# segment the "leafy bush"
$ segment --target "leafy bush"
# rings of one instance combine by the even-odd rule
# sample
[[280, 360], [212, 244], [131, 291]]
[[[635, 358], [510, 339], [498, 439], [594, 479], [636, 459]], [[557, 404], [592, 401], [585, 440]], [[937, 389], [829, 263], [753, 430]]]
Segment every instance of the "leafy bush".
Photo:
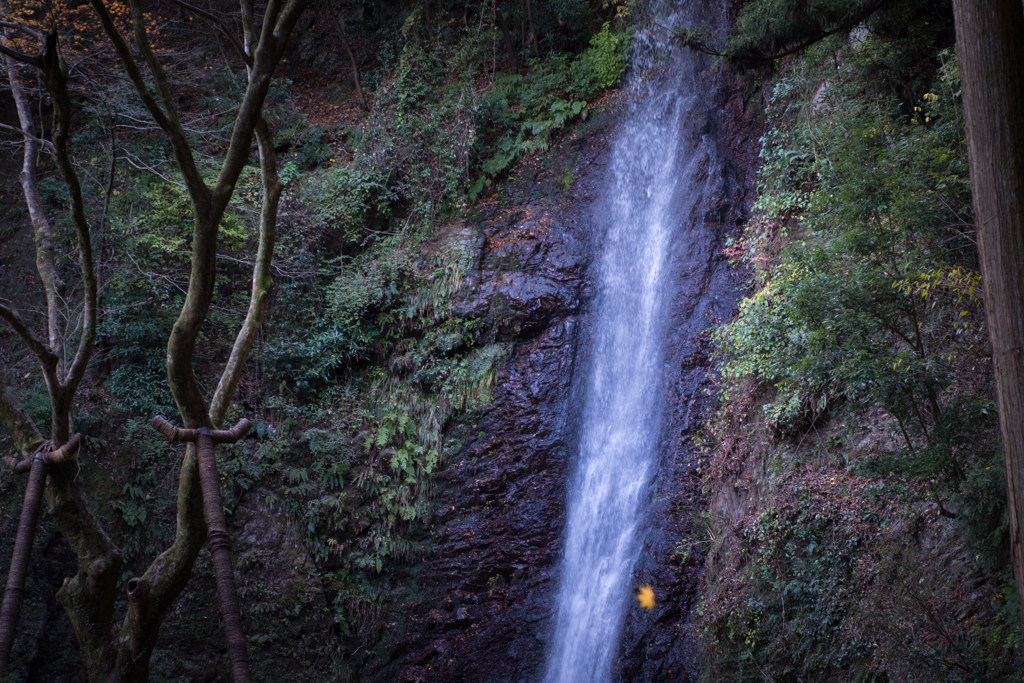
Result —
[[620, 77], [628, 54], [629, 34], [626, 30], [612, 31], [609, 22], [605, 22], [600, 32], [591, 37], [591, 47], [575, 58], [563, 53], [553, 53], [532, 62], [530, 72], [523, 75], [498, 74], [494, 89], [482, 98], [478, 111], [478, 141], [479, 175], [469, 191], [469, 198], [473, 199], [498, 176], [510, 167], [520, 157], [548, 149], [552, 137], [587, 110], [587, 101], [616, 84]]
[[[783, 128], [765, 141], [759, 209], [767, 227], [749, 241], [747, 254], [761, 271], [759, 292], [743, 301], [738, 319], [718, 335], [729, 378], [751, 375], [779, 390], [777, 398], [767, 409], [782, 432], [839, 397], [881, 405], [897, 418], [907, 435], [927, 434], [941, 415], [940, 397], [957, 362], [984, 362], [984, 333], [980, 321], [979, 281], [969, 230], [970, 202], [961, 120], [952, 97], [932, 99], [927, 123], [881, 116], [873, 105], [835, 83], [819, 92], [816, 113], [795, 120], [791, 135]], [[768, 259], [767, 232], [792, 234], [768, 270], [761, 266]], [[792, 85], [782, 82], [776, 92], [776, 103], [791, 95]]]
[[[167, 340], [174, 318], [171, 309], [157, 307], [131, 297], [115, 299], [107, 299], [108, 314], [103, 317], [98, 328], [98, 334], [103, 345], [109, 348], [107, 358], [111, 366], [107, 386], [120, 405], [134, 414], [153, 416], [158, 414], [173, 415], [176, 409], [167, 384], [166, 355]], [[119, 300], [125, 302], [118, 307]]]
[[368, 222], [378, 223], [387, 219], [390, 215], [392, 203], [399, 199], [394, 191], [386, 187], [387, 178], [378, 171], [354, 168], [350, 166], [336, 166], [308, 180], [306, 200], [316, 207], [315, 220], [321, 228], [336, 233], [343, 243], [361, 243], [365, 235], [364, 231]]
[[590, 47], [571, 65], [574, 82], [574, 90], [584, 97], [589, 97], [616, 84], [621, 76], [628, 51], [628, 33], [610, 30], [610, 22], [605, 22], [601, 30], [590, 39]]
[[[744, 262], [754, 275], [753, 293], [741, 301], [737, 317], [716, 334], [727, 388], [723, 418], [730, 431], [716, 456], [711, 494], [742, 499], [713, 532], [723, 535], [712, 563], [716, 575], [703, 606], [711, 675], [730, 680], [1017, 681], [1022, 646], [1006, 552], [1006, 506], [973, 228], [956, 56], [906, 39], [904, 31], [865, 31], [818, 46], [786, 67], [775, 85], [762, 145], [756, 209], [742, 239], [729, 242], [725, 253]], [[923, 82], [921, 70], [939, 78], [911, 94], [910, 102], [879, 85], [879, 74], [900, 83]], [[769, 12], [781, 5], [764, 2], [755, 10]], [[931, 21], [928, 7], [912, 21]], [[852, 432], [858, 447], [841, 443]]]

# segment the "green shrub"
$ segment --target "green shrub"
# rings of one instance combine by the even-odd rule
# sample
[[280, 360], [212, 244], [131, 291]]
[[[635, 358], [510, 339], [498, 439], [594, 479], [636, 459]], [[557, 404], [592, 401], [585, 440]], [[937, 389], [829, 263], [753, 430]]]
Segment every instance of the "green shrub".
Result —
[[120, 406], [134, 414], [152, 417], [157, 414], [174, 415], [176, 408], [167, 384], [166, 355], [167, 340], [174, 320], [172, 309], [155, 306], [131, 296], [107, 298], [107, 310], [98, 327], [98, 335], [103, 346], [108, 348], [106, 356], [111, 368], [107, 386]]
[[[751, 235], [747, 254], [760, 272], [760, 291], [744, 300], [737, 320], [720, 331], [719, 346], [728, 359], [724, 373], [733, 379], [750, 374], [779, 391], [776, 399], [766, 410], [783, 432], [838, 397], [880, 405], [895, 416], [909, 435], [927, 433], [942, 413], [939, 401], [955, 362], [984, 354], [976, 264], [966, 225], [971, 213], [961, 122], [955, 102], [933, 101], [928, 123], [889, 118], [840, 82], [816, 94], [818, 110], [812, 115], [790, 114], [791, 131], [785, 125], [766, 136], [758, 211], [773, 228]], [[765, 246], [771, 229], [786, 244], [776, 259]], [[789, 98], [795, 88], [783, 80], [775, 100]], [[800, 111], [806, 102], [798, 99], [791, 111]]]
[[629, 38], [628, 33], [610, 30], [610, 22], [605, 22], [601, 30], [590, 39], [590, 47], [572, 64], [572, 73], [574, 84], [574, 90], [584, 97], [589, 97], [616, 84], [620, 79], [628, 52]]
[[322, 229], [337, 234], [343, 243], [361, 243], [366, 235], [365, 230], [370, 219], [375, 223], [386, 222], [390, 215], [392, 205], [398, 198], [393, 189], [388, 189], [386, 176], [379, 170], [355, 168], [343, 165], [333, 167], [310, 178], [305, 185], [306, 194], [305, 198], [314, 208], [315, 223]]
[[[716, 550], [715, 567], [720, 572], [704, 603], [711, 673], [727, 680], [830, 681], [1017, 681], [1022, 647], [1006, 552], [1006, 505], [977, 260], [956, 58], [950, 51], [930, 54], [903, 30], [898, 36], [872, 31], [815, 48], [785, 68], [774, 88], [762, 144], [757, 203], [743, 238], [727, 244], [726, 254], [742, 259], [754, 274], [754, 292], [742, 300], [737, 317], [718, 331], [716, 339], [727, 387], [724, 434], [714, 486], [736, 485], [743, 509], [722, 532], [734, 546]], [[911, 108], [878, 84], [880, 73], [905, 87], [923, 71], [938, 75], [938, 82], [912, 93]], [[864, 423], [862, 445], [840, 446], [848, 423]], [[745, 419], [729, 412], [754, 410], [755, 399], [765, 414]], [[913, 20], [928, 23], [928, 9]], [[779, 9], [765, 1], [757, 11]], [[740, 481], [754, 488], [745, 498]]]

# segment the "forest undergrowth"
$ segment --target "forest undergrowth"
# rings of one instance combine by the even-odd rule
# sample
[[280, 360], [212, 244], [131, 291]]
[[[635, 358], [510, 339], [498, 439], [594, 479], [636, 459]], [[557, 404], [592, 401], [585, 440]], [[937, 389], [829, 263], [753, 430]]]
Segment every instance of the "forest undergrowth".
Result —
[[[507, 51], [491, 4], [434, 3], [432, 18], [416, 3], [346, 8], [369, 107], [363, 111], [344, 90], [341, 105], [326, 103], [302, 83], [279, 78], [267, 99], [267, 115], [277, 134], [284, 193], [278, 231], [274, 300], [226, 421], [247, 417], [255, 424], [254, 436], [219, 452], [226, 511], [234, 515], [243, 503], [284, 518], [328, 602], [299, 604], [259, 578], [245, 579], [240, 589], [258, 676], [268, 676], [281, 655], [301, 663], [308, 680], [342, 680], [351, 674], [346, 654], [371, 649], [386, 622], [388, 591], [406, 579], [430, 534], [435, 477], [491, 400], [497, 369], [517, 342], [497, 318], [457, 312], [457, 298], [480, 255], [478, 229], [471, 224], [474, 201], [490, 196], [520, 159], [547, 153], [564, 133], [587, 118], [596, 100], [620, 80], [629, 41], [625, 4], [569, 2], [536, 11], [538, 41], [521, 30]], [[126, 556], [125, 581], [170, 542], [173, 525], [176, 451], [147, 426], [154, 415], [176, 416], [165, 369], [167, 336], [183, 300], [190, 262], [191, 205], [166, 144], [156, 130], [135, 123], [146, 118], [117, 80], [98, 75], [76, 93], [83, 108], [74, 132], [80, 173], [108, 192], [89, 192], [90, 210], [105, 217], [100, 240], [102, 285], [98, 354], [75, 405], [74, 427], [88, 437], [82, 470], [94, 493], [94, 508]], [[189, 135], [202, 160], [222, 145], [233, 112], [222, 110], [245, 86], [245, 69], [220, 46], [186, 30], [191, 17], [160, 5], [158, 47], [177, 86]], [[217, 293], [195, 361], [199, 369], [223, 364], [247, 305], [247, 280], [260, 205], [259, 161], [251, 159], [219, 232]], [[46, 392], [31, 360], [17, 355], [5, 330], [2, 352], [5, 377], [40, 425], [48, 424]], [[307, 15], [284, 73], [305, 74], [317, 44], [337, 40], [332, 24]], [[52, 163], [43, 159], [42, 189], [48, 207], [66, 205]], [[172, 616], [169, 632], [199, 642], [211, 624]], [[156, 652], [153, 681], [185, 667], [180, 652]], [[310, 632], [296, 616], [311, 609], [325, 612], [330, 634]], [[341, 52], [315, 63], [346, 80], [348, 64]], [[5, 502], [18, 499], [22, 484], [7, 475], [0, 482]], [[267, 559], [255, 551], [237, 562], [256, 576]], [[526, 7], [508, 6], [504, 15], [513, 27], [526, 25]], [[212, 571], [205, 553], [195, 567], [201, 585], [211, 581]], [[3, 205], [8, 221], [26, 221], [17, 199]], [[68, 229], [59, 225], [60, 253], [74, 252]], [[25, 248], [13, 232], [0, 235], [12, 251]], [[181, 597], [184, 605], [196, 602], [196, 582]], [[32, 280], [29, 260], [22, 277]], [[52, 524], [39, 535], [52, 538]]]
[[[706, 525], [707, 581], [699, 616], [706, 657], [706, 681], [1020, 681], [1024, 670], [1024, 647], [1008, 549], [1005, 486], [972, 213], [957, 57], [953, 49], [952, 10], [943, 3], [891, 3], [881, 12], [777, 64], [767, 83], [757, 202], [741, 238], [729, 244], [725, 252], [750, 274], [751, 289], [734, 320], [717, 330], [715, 341], [722, 364], [721, 409], [706, 433], [709, 445], [703, 483], [711, 505]], [[748, 43], [772, 25], [769, 3], [752, 3], [741, 14], [738, 32]]]

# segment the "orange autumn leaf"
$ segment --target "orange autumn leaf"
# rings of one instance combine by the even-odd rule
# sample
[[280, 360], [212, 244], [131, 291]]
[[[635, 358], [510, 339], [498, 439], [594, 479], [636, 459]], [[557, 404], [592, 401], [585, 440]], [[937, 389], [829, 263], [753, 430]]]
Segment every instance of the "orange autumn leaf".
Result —
[[655, 604], [655, 594], [653, 588], [649, 585], [644, 585], [639, 588], [636, 598], [641, 608], [648, 610], [654, 609]]

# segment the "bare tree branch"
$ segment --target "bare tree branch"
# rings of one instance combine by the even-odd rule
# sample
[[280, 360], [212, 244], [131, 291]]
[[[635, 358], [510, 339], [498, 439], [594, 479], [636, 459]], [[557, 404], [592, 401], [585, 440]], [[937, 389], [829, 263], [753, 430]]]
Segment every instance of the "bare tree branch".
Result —
[[4, 130], [24, 137], [35, 142], [41, 146], [51, 150], [53, 150], [53, 145], [50, 141], [36, 137], [36, 136], [20, 128], [0, 123], [0, 130]]
[[181, 0], [170, 0], [175, 4], [208, 20], [218, 29], [232, 45], [248, 68], [252, 66], [252, 59], [246, 52], [245, 48], [230, 29], [221, 18], [212, 13], [190, 4]]
[[20, 31], [42, 42], [45, 40], [45, 34], [31, 27], [19, 22], [0, 21], [0, 28], [3, 28]]
[[256, 131], [261, 164], [263, 193], [259, 232], [259, 244], [253, 272], [251, 296], [248, 311], [212, 399], [209, 414], [214, 427], [219, 427], [225, 416], [245, 364], [263, 322], [273, 286], [273, 280], [270, 273], [276, 236], [277, 215], [281, 196], [284, 186], [279, 177], [273, 135], [265, 119], [262, 115], [257, 122]]
[[40, 68], [42, 64], [42, 60], [40, 56], [31, 56], [13, 49], [1, 43], [0, 44], [0, 54], [3, 54], [12, 59], [19, 62]]
[[174, 180], [157, 171], [155, 166], [142, 164], [135, 162], [127, 152], [126, 155], [121, 158], [128, 162], [133, 168], [150, 173], [164, 181], [179, 188], [184, 191], [188, 191], [185, 185]]
[[7, 321], [22, 340], [37, 357], [44, 367], [51, 366], [55, 367], [58, 360], [57, 356], [44, 341], [35, 335], [14, 308], [12, 302], [6, 299], [0, 298], [0, 317]]

